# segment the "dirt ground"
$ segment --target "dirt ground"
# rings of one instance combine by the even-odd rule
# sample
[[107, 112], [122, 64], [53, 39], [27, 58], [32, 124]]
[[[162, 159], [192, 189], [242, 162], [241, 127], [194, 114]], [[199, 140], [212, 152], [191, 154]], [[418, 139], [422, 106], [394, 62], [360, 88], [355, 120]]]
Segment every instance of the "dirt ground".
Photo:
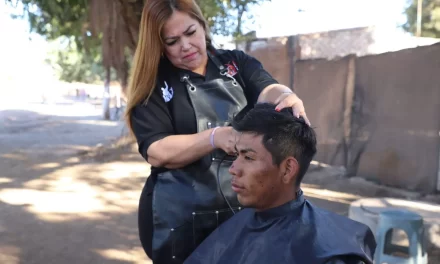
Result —
[[[42, 126], [58, 127], [60, 135], [55, 136], [46, 130], [42, 131], [41, 138], [46, 138], [47, 142], [32, 144], [32, 139], [21, 135], [21, 144], [13, 144], [13, 133], [25, 133], [9, 128], [0, 128], [0, 264], [62, 263], [103, 263], [107, 264], [151, 263], [145, 255], [140, 245], [137, 232], [137, 206], [140, 193], [149, 171], [149, 166], [140, 156], [133, 141], [125, 137], [118, 139], [121, 129], [112, 123], [92, 124], [93, 117], [88, 121], [74, 122], [84, 118], [71, 118], [51, 119], [50, 113], [39, 117], [51, 121], [28, 127], [29, 135], [35, 135]], [[423, 200], [440, 203], [440, 196], [422, 196], [416, 193], [376, 185], [357, 178], [349, 179], [342, 177], [343, 169], [314, 164], [307, 175], [303, 187], [307, 197], [316, 204], [346, 216], [350, 202], [363, 197], [393, 197]], [[88, 133], [96, 139], [85, 142], [77, 142]], [[71, 137], [76, 138], [71, 145], [55, 144], [57, 142], [68, 142]], [[438, 255], [430, 258], [430, 263], [440, 263]], [[77, 126], [87, 125], [87, 129], [78, 130]], [[2, 120], [8, 120], [4, 111]], [[97, 141], [105, 144], [96, 146]]]
[[121, 122], [103, 121], [101, 117], [101, 110], [88, 102], [64, 100], [51, 104], [27, 103], [11, 100], [10, 106], [0, 105], [0, 264], [39, 263], [149, 263], [140, 245], [137, 233], [137, 205], [140, 191], [148, 174], [149, 166], [132, 153], [106, 161], [90, 160], [86, 154], [100, 149], [99, 144], [104, 144], [110, 152], [112, 148], [108, 144], [119, 137], [124, 132]]

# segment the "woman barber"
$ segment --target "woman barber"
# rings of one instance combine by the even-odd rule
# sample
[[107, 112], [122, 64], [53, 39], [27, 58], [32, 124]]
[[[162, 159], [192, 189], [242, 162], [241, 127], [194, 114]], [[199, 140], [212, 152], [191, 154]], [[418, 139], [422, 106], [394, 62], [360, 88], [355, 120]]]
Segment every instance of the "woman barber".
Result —
[[234, 153], [234, 132], [227, 122], [236, 114], [262, 101], [276, 103], [278, 108], [292, 107], [296, 115], [307, 119], [302, 102], [290, 88], [277, 83], [256, 59], [238, 50], [220, 50], [213, 47], [206, 22], [194, 0], [146, 0], [142, 15], [138, 45], [136, 50], [128, 94], [127, 118], [129, 126], [137, 140], [140, 153], [151, 166], [151, 173], [142, 192], [139, 205], [139, 235], [144, 250], [154, 263], [180, 263], [220, 224], [233, 215], [240, 206], [230, 186], [231, 177], [227, 171]]

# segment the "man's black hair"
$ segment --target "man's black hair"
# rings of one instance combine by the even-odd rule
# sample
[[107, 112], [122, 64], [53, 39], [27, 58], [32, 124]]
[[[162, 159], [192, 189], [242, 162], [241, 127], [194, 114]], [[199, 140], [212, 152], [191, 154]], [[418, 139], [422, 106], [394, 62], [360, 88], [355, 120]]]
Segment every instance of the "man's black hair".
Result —
[[267, 150], [271, 153], [273, 159], [273, 163], [278, 166], [287, 157], [292, 156], [299, 162], [299, 172], [296, 181], [296, 185], [299, 186], [309, 166], [311, 161], [316, 153], [316, 136], [314, 130], [308, 125], [302, 117], [298, 118], [294, 116], [290, 107], [283, 109], [279, 112], [274, 109], [276, 105], [268, 103], [259, 103], [253, 108], [248, 111], [244, 111], [235, 116], [232, 122], [232, 126], [237, 132], [250, 133], [263, 136], [262, 143]]

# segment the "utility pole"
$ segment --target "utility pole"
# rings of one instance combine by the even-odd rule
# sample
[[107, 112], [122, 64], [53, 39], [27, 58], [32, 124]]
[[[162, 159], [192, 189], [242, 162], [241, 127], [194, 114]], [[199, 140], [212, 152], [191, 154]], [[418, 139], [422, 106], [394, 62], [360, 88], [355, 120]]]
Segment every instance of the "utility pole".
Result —
[[417, 9], [417, 28], [416, 35], [417, 37], [421, 37], [421, 33], [422, 17], [422, 6], [423, 0], [418, 0]]

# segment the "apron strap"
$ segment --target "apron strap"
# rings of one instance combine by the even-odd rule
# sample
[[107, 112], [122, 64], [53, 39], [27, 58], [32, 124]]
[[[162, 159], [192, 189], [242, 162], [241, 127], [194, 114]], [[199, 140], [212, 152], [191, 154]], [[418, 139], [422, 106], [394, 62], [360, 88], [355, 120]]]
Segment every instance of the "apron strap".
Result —
[[217, 55], [215, 49], [211, 50], [213, 51], [209, 50], [207, 53], [209, 57], [214, 63], [220, 71], [222, 73], [227, 72], [227, 69], [220, 61], [215, 55]]
[[[220, 71], [220, 74], [224, 76], [226, 76], [233, 80], [235, 82], [237, 82], [234, 77], [230, 77], [227, 75], [228, 71], [228, 70], [220, 61], [217, 56], [218, 55], [218, 51], [213, 47], [208, 47], [207, 54], [208, 52], [208, 57], [211, 58], [211, 59]], [[235, 76], [242, 87], [243, 88], [247, 87], [246, 86], [240, 74], [239, 74]]]

